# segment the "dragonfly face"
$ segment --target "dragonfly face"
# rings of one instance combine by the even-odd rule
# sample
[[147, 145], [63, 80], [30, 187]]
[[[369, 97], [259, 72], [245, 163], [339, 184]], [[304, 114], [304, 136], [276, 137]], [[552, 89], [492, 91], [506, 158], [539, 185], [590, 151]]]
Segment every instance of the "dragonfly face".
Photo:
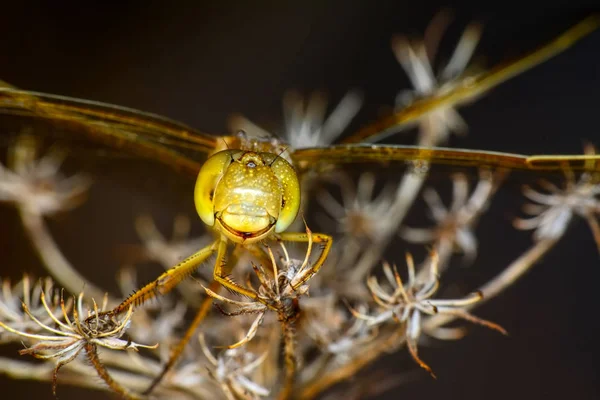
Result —
[[298, 212], [300, 204], [300, 187], [295, 170], [286, 160], [272, 153], [237, 150], [224, 150], [213, 155], [205, 162], [198, 175], [195, 191], [195, 201], [197, 212], [204, 222], [236, 243], [252, 243], [264, 238], [273, 232], [280, 233], [287, 229], [294, 220]]
[[[531, 186], [524, 193], [533, 203], [525, 211], [534, 216], [515, 223], [520, 230], [537, 229], [537, 241], [526, 260], [534, 260], [547, 252], [564, 232], [565, 220], [576, 214], [587, 219], [600, 245], [600, 229], [593, 214], [600, 208], [590, 198], [596, 196], [600, 158], [591, 151], [579, 156], [537, 156], [437, 147], [440, 140], [420, 142], [419, 146], [373, 144], [398, 130], [441, 115], [450, 128], [460, 127], [460, 119], [449, 111], [476, 98], [498, 84], [552, 56], [600, 25], [597, 17], [586, 20], [548, 46], [517, 60], [473, 76], [457, 78], [457, 84], [430, 91], [386, 118], [382, 118], [333, 145], [341, 114], [349, 113], [347, 106], [316, 130], [312, 118], [296, 122], [299, 141], [287, 140], [296, 148], [289, 148], [276, 140], [248, 140], [243, 136], [211, 136], [162, 117], [111, 105], [15, 89], [0, 82], [0, 125], [44, 120], [53, 128], [35, 127], [36, 136], [56, 135], [77, 147], [105, 145], [127, 162], [133, 155], [173, 169], [186, 180], [186, 186], [196, 180], [194, 199], [196, 210], [203, 222], [218, 234], [211, 241], [177, 253], [145, 222], [143, 228], [148, 253], [164, 255], [166, 271], [151, 283], [122, 290], [133, 294], [99, 319], [95, 310], [96, 323], [128, 313], [143, 313], [140, 306], [177, 288], [199, 313], [160, 374], [154, 378], [145, 395], [157, 386], [170, 368], [176, 378], [175, 361], [210, 308], [198, 305], [197, 296], [217, 296], [216, 290], [224, 287], [250, 301], [233, 300], [228, 305], [241, 306], [240, 313], [262, 313], [242, 342], [250, 344], [239, 354], [262, 353], [262, 329], [273, 322], [262, 318], [266, 309], [279, 312], [278, 321], [295, 323], [301, 309], [304, 314], [297, 322], [311, 340], [287, 340], [297, 346], [298, 359], [310, 362], [316, 343], [328, 350], [323, 364], [306, 370], [327, 371], [313, 384], [295, 371], [294, 357], [286, 357], [287, 387], [297, 389], [299, 398], [309, 398], [337, 380], [335, 373], [352, 365], [336, 363], [342, 359], [361, 361], [359, 356], [389, 351], [389, 346], [374, 347], [389, 331], [394, 339], [398, 321], [404, 324], [406, 343], [413, 358], [426, 370], [430, 368], [420, 360], [416, 349], [420, 333], [456, 338], [458, 330], [436, 330], [435, 315], [457, 316], [493, 326], [473, 317], [462, 308], [482, 299], [481, 294], [455, 300], [430, 300], [455, 251], [463, 252], [470, 263], [477, 257], [475, 226], [491, 201], [508, 170], [513, 183], [519, 170], [526, 171], [535, 180], [545, 175], [567, 183], [560, 186], [546, 180], [541, 193]], [[25, 203], [30, 196], [26, 190], [42, 178], [56, 179], [61, 159], [48, 157], [32, 167], [0, 169], [0, 200]], [[436, 256], [418, 266], [407, 258], [408, 280], [393, 266], [384, 267], [381, 286], [376, 278], [381, 260], [399, 261], [396, 256], [388, 257], [388, 251], [404, 250], [411, 245], [435, 248]], [[304, 201], [313, 194], [324, 221], [315, 221], [317, 215], [303, 205], [310, 229], [323, 229], [325, 234], [290, 228], [301, 208], [300, 177]], [[88, 187], [64, 179], [52, 199], [68, 206]], [[213, 255], [216, 260], [211, 278], [198, 272], [201, 278], [215, 280], [208, 290], [186, 279]], [[68, 207], [42, 207], [31, 201], [35, 224], [24, 222], [32, 232], [44, 225], [40, 217]], [[231, 344], [230, 337], [221, 338], [219, 332], [238, 333], [238, 327], [230, 329], [223, 320], [200, 327], [214, 330], [220, 346]], [[412, 205], [426, 205], [434, 224], [422, 225], [422, 218], [412, 221]], [[293, 242], [316, 247], [299, 258], [295, 248], [288, 255], [283, 242]], [[39, 243], [48, 246], [47, 236], [33, 241], [45, 260], [56, 263], [58, 250], [47, 256]], [[504, 232], [498, 221], [508, 222], [505, 214], [481, 222], [493, 225], [494, 232]], [[502, 241], [494, 244], [499, 256], [512, 257]], [[79, 291], [84, 278], [69, 279], [71, 292]], [[175, 178], [154, 175], [144, 168], [145, 176], [174, 183]], [[86, 295], [97, 299], [104, 295], [87, 284]], [[314, 303], [298, 302], [309, 286]], [[480, 168], [476, 186], [470, 185], [468, 173]], [[355, 324], [349, 327], [348, 305], [354, 307]], [[280, 354], [282, 346], [269, 339], [274, 354]], [[269, 372], [283, 369], [276, 356]], [[492, 297], [500, 290], [487, 287], [482, 294]], [[250, 263], [236, 251], [240, 249], [255, 259]], [[110, 166], [123, 178], [129, 170]], [[457, 166], [467, 174], [447, 175]], [[237, 245], [230, 258], [228, 247], [231, 241]], [[174, 239], [187, 229], [179, 224]], [[378, 183], [387, 180], [395, 184], [381, 188]], [[338, 175], [322, 174], [346, 169]], [[189, 192], [179, 192], [188, 202]], [[164, 388], [179, 380], [165, 381]], [[161, 189], [168, 195], [177, 192]]]

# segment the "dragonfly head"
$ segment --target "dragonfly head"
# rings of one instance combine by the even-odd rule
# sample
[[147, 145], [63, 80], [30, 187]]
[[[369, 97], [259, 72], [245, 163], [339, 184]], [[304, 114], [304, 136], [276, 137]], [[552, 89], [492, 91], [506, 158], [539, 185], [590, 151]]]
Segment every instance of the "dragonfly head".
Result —
[[195, 203], [198, 214], [205, 223], [219, 231], [237, 243], [258, 241], [273, 232], [283, 232], [294, 220], [300, 207], [300, 189], [297, 175], [293, 167], [284, 159], [274, 154], [239, 150], [224, 150], [213, 155], [203, 164], [198, 176], [195, 189]]

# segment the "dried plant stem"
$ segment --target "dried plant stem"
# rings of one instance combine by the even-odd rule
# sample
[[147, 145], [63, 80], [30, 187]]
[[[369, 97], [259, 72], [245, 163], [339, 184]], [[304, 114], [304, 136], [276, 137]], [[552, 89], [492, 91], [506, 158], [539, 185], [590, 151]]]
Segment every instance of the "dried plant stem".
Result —
[[[0, 357], [0, 375], [5, 375], [13, 379], [34, 380], [47, 381], [51, 379], [54, 368], [54, 366], [49, 363], [39, 364], [35, 364], [28, 362], [12, 359], [4, 357]], [[63, 381], [64, 376], [60, 376], [60, 380]]]
[[[153, 380], [151, 384], [143, 393], [146, 395], [150, 394], [162, 380], [169, 371], [170, 371], [177, 361], [190, 340], [194, 335], [198, 327], [208, 314], [213, 303], [213, 297], [207, 296], [202, 302], [194, 319], [188, 328], [184, 336], [180, 340], [172, 352], [167, 362], [164, 366], [160, 374]], [[221, 286], [217, 281], [213, 281], [209, 286], [210, 290], [217, 294]]]
[[[510, 286], [534, 266], [558, 241], [558, 239], [544, 239], [539, 241], [523, 254], [509, 265], [505, 270], [478, 289], [483, 294], [483, 298], [479, 301], [465, 307], [465, 311], [478, 306], [493, 298]], [[423, 326], [425, 330], [432, 330], [455, 320], [458, 316], [446, 314], [444, 315], [439, 314], [430, 318], [424, 322]]]
[[359, 356], [356, 357], [353, 361], [342, 366], [334, 369], [311, 382], [304, 387], [299, 394], [298, 398], [302, 400], [309, 400], [314, 398], [325, 390], [342, 381], [354, 376], [358, 371], [376, 360], [385, 353], [391, 352], [404, 342], [405, 328], [401, 327], [391, 332], [387, 337], [377, 341], [370, 346], [364, 348]]
[[330, 363], [334, 359], [335, 355], [329, 352], [319, 354], [319, 358], [311, 363], [311, 370], [309, 375], [306, 370], [302, 371], [303, 373], [303, 381], [309, 382], [313, 381], [318, 377], [324, 375], [330, 367]]
[[[427, 176], [427, 172], [416, 173], [412, 171], [408, 171], [403, 176], [402, 181], [397, 190], [396, 195], [396, 200], [389, 213], [391, 219], [394, 219], [387, 225], [396, 227], [400, 226], [406, 215], [413, 204]], [[352, 269], [349, 281], [356, 282], [361, 280], [381, 258], [381, 254], [395, 235], [387, 235], [387, 239], [371, 250], [364, 253], [356, 263]]]
[[[91, 299], [101, 299], [105, 296], [105, 292], [83, 277], [68, 261], [58, 247], [47, 227], [41, 215], [20, 208], [19, 210], [21, 219], [25, 230], [49, 273], [58, 282], [69, 292], [74, 293], [78, 293], [85, 289], [86, 298]], [[117, 301], [109, 298], [109, 304]]]
[[97, 372], [99, 377], [116, 393], [126, 399], [131, 400], [140, 400], [144, 398], [131, 392], [127, 389], [122, 386], [112, 378], [105, 366], [100, 361], [97, 351], [97, 347], [91, 343], [86, 343], [84, 347], [90, 361]]
[[290, 398], [296, 377], [296, 367], [297, 363], [296, 356], [296, 333], [294, 320], [286, 320], [282, 322], [282, 329], [285, 371], [285, 378], [283, 387], [279, 395], [279, 399], [281, 400]]
[[481, 291], [484, 295], [483, 299], [475, 305], [484, 303], [497, 295], [511, 285], [532, 267], [556, 244], [558, 240], [546, 239], [538, 242], [533, 246], [529, 250], [516, 260], [498, 276], [480, 288]]
[[142, 358], [139, 353], [112, 352], [103, 353], [103, 363], [107, 366], [117, 368], [121, 370], [137, 374], [137, 375], [146, 376], [150, 379], [154, 377], [156, 373], [162, 369], [162, 367], [158, 361], [147, 359], [149, 358]]
[[[438, 274], [441, 275], [448, 269], [450, 265], [450, 261], [454, 252], [453, 244], [451, 240], [443, 239], [436, 243], [434, 248], [436, 253], [438, 257]], [[430, 272], [427, 268], [420, 268], [417, 273], [417, 279], [424, 280]]]
[[[13, 379], [18, 379], [40, 381], [48, 381], [51, 379], [54, 366], [48, 363], [40, 364], [0, 357], [0, 375], [5, 375]], [[91, 379], [91, 371], [80, 363], [76, 362], [65, 365], [62, 369], [58, 379], [59, 383], [85, 388], [94, 389], [101, 389], [105, 390], [105, 386], [103, 382], [97, 379]], [[141, 377], [139, 374], [120, 371], [111, 371], [111, 375], [120, 381], [127, 382], [130, 389], [137, 390], [141, 390], [148, 386], [149, 379]], [[183, 388], [179, 388], [171, 392], [165, 392], [165, 395], [185, 392], [190, 394], [190, 397], [199, 397]]]

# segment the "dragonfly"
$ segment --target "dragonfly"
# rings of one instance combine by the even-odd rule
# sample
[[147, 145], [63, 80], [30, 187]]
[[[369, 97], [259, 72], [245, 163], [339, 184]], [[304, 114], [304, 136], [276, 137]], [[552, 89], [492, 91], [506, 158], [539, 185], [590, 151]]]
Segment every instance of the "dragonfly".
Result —
[[[77, 134], [69, 140], [90, 142], [165, 165], [180, 174], [196, 180], [194, 197], [197, 212], [204, 223], [216, 232], [215, 240], [134, 293], [109, 312], [116, 314], [127, 312], [132, 306], [139, 307], [155, 297], [167, 294], [211, 256], [217, 255], [213, 274], [216, 283], [246, 297], [256, 298], [256, 293], [228, 278], [227, 246], [233, 243], [261, 256], [255, 244], [268, 239], [320, 244], [320, 254], [302, 279], [296, 283], [298, 288], [319, 271], [327, 259], [334, 238], [326, 233], [302, 233], [288, 231], [302, 208], [303, 178], [312, 174], [325, 174], [330, 170], [350, 165], [379, 164], [389, 169], [404, 166], [422, 175], [427, 174], [432, 165], [530, 171], [537, 176], [567, 172], [600, 172], [600, 156], [594, 154], [568, 155], [527, 155], [455, 148], [382, 144], [377, 143], [437, 110], [457, 106], [470, 101], [511, 78], [560, 53], [596, 29], [600, 24], [600, 16], [592, 16], [579, 23], [549, 43], [515, 60], [501, 64], [485, 72], [458, 78], [447, 88], [415, 100], [405, 107], [368, 125], [343, 139], [339, 144], [313, 147], [293, 148], [282, 139], [252, 137], [243, 132], [226, 135], [211, 135], [161, 116], [124, 107], [62, 96], [18, 89], [5, 82], [0, 82], [0, 114], [24, 120], [37, 119], [49, 121], [60, 130]], [[191, 336], [206, 315], [209, 306], [205, 302], [184, 338], [177, 346], [163, 370], [146, 393], [150, 392], [174, 364]]]

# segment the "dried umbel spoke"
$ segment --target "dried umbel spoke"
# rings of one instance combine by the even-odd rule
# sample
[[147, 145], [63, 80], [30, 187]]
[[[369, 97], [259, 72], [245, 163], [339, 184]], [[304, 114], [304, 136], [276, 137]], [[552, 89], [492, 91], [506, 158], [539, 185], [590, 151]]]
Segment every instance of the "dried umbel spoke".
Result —
[[8, 166], [6, 167], [0, 164], [0, 202], [11, 202], [24, 211], [38, 215], [51, 215], [55, 213], [72, 209], [81, 203], [91, 183], [89, 179], [83, 175], [74, 175], [68, 178], [64, 177], [59, 171], [65, 157], [65, 152], [55, 148], [51, 149], [42, 157], [37, 160], [37, 149], [39, 144], [34, 136], [22, 135], [18, 139], [14, 146], [10, 149]]
[[66, 151], [53, 147], [42, 157], [38, 159], [39, 138], [22, 133], [9, 150], [7, 168], [0, 163], [0, 202], [12, 203], [19, 211], [24, 228], [49, 273], [64, 287], [76, 293], [82, 287], [86, 287], [89, 296], [101, 298], [104, 292], [88, 281], [74, 268], [64, 256], [53, 239], [44, 221], [44, 217], [73, 209], [83, 201], [91, 182], [86, 176], [79, 174], [66, 178], [59, 172], [66, 155]]
[[267, 353], [257, 356], [250, 352], [239, 349], [230, 349], [223, 351], [216, 356], [211, 352], [206, 343], [204, 336], [200, 335], [201, 348], [210, 365], [208, 368], [210, 374], [219, 384], [228, 400], [245, 399], [254, 399], [269, 396], [270, 391], [252, 380], [252, 374], [266, 359]]
[[326, 348], [334, 341], [337, 333], [343, 331], [345, 326], [354, 322], [350, 320], [348, 314], [344, 308], [340, 307], [338, 296], [334, 292], [317, 297], [310, 296], [304, 299], [302, 303], [303, 321], [302, 329], [319, 347]]
[[317, 198], [318, 201], [328, 214], [336, 223], [338, 232], [343, 235], [343, 240], [353, 241], [351, 243], [347, 243], [348, 247], [361, 244], [376, 245], [386, 240], [388, 236], [394, 233], [396, 229], [396, 225], [389, 225], [389, 221], [395, 221], [389, 214], [393, 204], [396, 200], [396, 188], [389, 185], [383, 188], [378, 194], [374, 195], [376, 180], [375, 174], [365, 173], [361, 174], [355, 187], [350, 178], [344, 173], [335, 174], [333, 181], [340, 186], [342, 196], [340, 204], [328, 191], [323, 190]]
[[[466, 311], [465, 307], [477, 302], [481, 299], [481, 292], [461, 299], [432, 299], [439, 287], [438, 272], [438, 258], [436, 253], [432, 253], [426, 263], [428, 273], [425, 279], [420, 279], [416, 276], [414, 263], [412, 257], [407, 253], [408, 281], [404, 284], [395, 266], [391, 267], [387, 264], [383, 264], [384, 282], [380, 283], [376, 277], [369, 278], [367, 284], [379, 311], [371, 315], [352, 309], [354, 315], [358, 318], [364, 320], [370, 325], [379, 325], [391, 321], [397, 322], [405, 326], [405, 338], [410, 354], [417, 363], [435, 377], [430, 367], [419, 358], [417, 344], [422, 331], [422, 314], [428, 315], [447, 314], [482, 325], [506, 334], [505, 330], [497, 324], [476, 317]], [[463, 331], [456, 329], [446, 329], [442, 331], [431, 330], [425, 333], [441, 339], [455, 339], [463, 336]]]
[[[488, 301], [501, 293], [526, 273], [555, 246], [564, 235], [567, 227], [573, 216], [578, 215], [586, 220], [592, 231], [597, 245], [600, 250], [600, 230], [598, 226], [597, 215], [600, 209], [597, 196], [600, 192], [598, 177], [592, 174], [584, 174], [577, 180], [569, 170], [565, 170], [566, 177], [565, 188], [561, 189], [553, 183], [546, 181], [539, 182], [545, 192], [536, 191], [527, 186], [524, 188], [525, 196], [537, 203], [525, 205], [525, 211], [533, 216], [527, 219], [515, 219], [514, 224], [517, 229], [535, 229], [534, 237], [536, 242], [526, 251], [505, 268], [502, 272], [480, 287], [480, 291], [485, 295], [484, 301]], [[455, 317], [448, 315], [437, 315], [424, 324], [433, 329], [452, 321]], [[594, 154], [593, 147], [586, 147], [586, 154]]]
[[[425, 41], [412, 43], [404, 36], [397, 36], [392, 41], [392, 49], [411, 80], [415, 89], [411, 91], [403, 91], [398, 94], [396, 104], [398, 108], [403, 108], [416, 99], [423, 97], [442, 95], [459, 82], [458, 77], [465, 69], [478, 42], [480, 35], [480, 26], [476, 24], [470, 25], [463, 34], [450, 60], [436, 77], [431, 64], [449, 16], [442, 12], [432, 22], [425, 35]], [[446, 141], [451, 132], [466, 133], [467, 125], [452, 106], [437, 107], [418, 120], [420, 133], [417, 144], [421, 146], [436, 146]], [[427, 175], [428, 163], [424, 162], [419, 164], [418, 173], [414, 168], [405, 173], [397, 188], [395, 199], [385, 219], [387, 225], [396, 229], [401, 224], [422, 186]], [[381, 260], [382, 250], [390, 241], [381, 242], [381, 249], [374, 248], [362, 254], [355, 264], [350, 280], [354, 282], [363, 278]], [[376, 134], [368, 140], [381, 140], [393, 131], [388, 130], [387, 133]]]
[[178, 215], [173, 221], [173, 226], [171, 238], [167, 239], [158, 229], [155, 224], [153, 219], [148, 215], [140, 215], [135, 222], [135, 228], [140, 238], [143, 243], [143, 247], [140, 251], [139, 257], [143, 260], [148, 260], [157, 262], [167, 268], [171, 267], [200, 248], [207, 244], [213, 238], [208, 235], [196, 238], [189, 238], [191, 224], [190, 219], [182, 215]]
[[[526, 230], [535, 230], [534, 237], [537, 241], [546, 240], [556, 240], [563, 236], [569, 223], [575, 215], [585, 219], [593, 233], [597, 245], [600, 251], [600, 228], [597, 217], [600, 213], [600, 200], [598, 196], [600, 192], [599, 176], [589, 173], [582, 174], [578, 180], [571, 171], [565, 170], [565, 178], [564, 188], [560, 188], [551, 182], [543, 180], [539, 182], [542, 191], [536, 190], [528, 186], [524, 187], [523, 192], [526, 197], [534, 202], [526, 205], [523, 210], [533, 217], [514, 220], [515, 228]], [[587, 146], [585, 154], [595, 154], [593, 147]]]
[[[251, 264], [260, 283], [257, 289], [252, 289], [256, 296], [250, 301], [239, 301], [220, 295], [205, 287], [207, 294], [217, 300], [234, 308], [234, 311], [230, 312], [220, 309], [226, 314], [232, 316], [244, 314], [258, 314], [246, 336], [240, 341], [229, 346], [229, 348], [239, 347], [252, 340], [264, 318], [265, 313], [270, 310], [276, 313], [279, 320], [285, 323], [292, 322], [297, 318], [299, 310], [298, 305], [298, 299], [308, 292], [308, 285], [304, 284], [296, 288], [298, 282], [303, 282], [305, 277], [310, 271], [309, 259], [310, 255], [310, 246], [305, 260], [288, 259], [288, 252], [284, 250], [284, 258], [278, 264], [270, 247], [266, 248], [272, 264], [270, 271], [265, 270], [262, 265]], [[284, 243], [280, 245], [285, 249]]]
[[[282, 136], [292, 148], [297, 149], [327, 145], [333, 143], [344, 131], [358, 112], [362, 104], [362, 98], [358, 93], [350, 92], [344, 96], [338, 104], [331, 112], [326, 119], [327, 101], [323, 93], [313, 93], [306, 103], [301, 95], [291, 90], [284, 97], [283, 106], [285, 126]], [[267, 131], [241, 116], [236, 116], [231, 119], [230, 126], [235, 130], [242, 130], [255, 136], [266, 137], [272, 136], [272, 132]]]
[[107, 300], [106, 296], [100, 309], [94, 301], [91, 309], [84, 305], [82, 292], [77, 298], [75, 306], [70, 309], [61, 295], [60, 300], [60, 316], [55, 315], [52, 304], [48, 304], [44, 290], [40, 294], [40, 302], [47, 314], [49, 321], [45, 322], [33, 314], [27, 304], [22, 303], [23, 312], [38, 326], [38, 332], [33, 333], [28, 330], [16, 329], [0, 320], [0, 328], [17, 336], [19, 340], [26, 342], [28, 347], [20, 351], [21, 355], [28, 354], [40, 359], [55, 363], [53, 378], [53, 392], [56, 396], [56, 385], [59, 368], [75, 360], [80, 353], [84, 350], [100, 376], [112, 389], [122, 394], [128, 394], [127, 390], [114, 382], [104, 367], [99, 361], [97, 353], [98, 346], [114, 350], [120, 350], [146, 348], [156, 348], [156, 346], [146, 346], [127, 340], [121, 339], [130, 324], [132, 309], [121, 319], [104, 311]]
[[424, 192], [424, 198], [429, 208], [430, 214], [436, 225], [431, 228], [416, 228], [404, 226], [400, 232], [401, 237], [411, 243], [428, 244], [433, 244], [444, 267], [452, 252], [457, 250], [464, 253], [467, 262], [471, 262], [475, 259], [477, 251], [477, 241], [474, 229], [481, 214], [486, 211], [493, 195], [498, 187], [499, 174], [493, 175], [490, 171], [483, 170], [480, 174], [480, 179], [470, 196], [467, 176], [460, 174], [453, 175], [453, 195], [449, 208], [444, 205], [438, 193], [433, 188], [427, 188]]
[[286, 124], [285, 139], [295, 148], [313, 147], [331, 144], [338, 138], [358, 112], [362, 104], [362, 99], [357, 93], [353, 92], [346, 94], [332, 111], [326, 119], [325, 115], [327, 110], [327, 101], [322, 93], [315, 93], [309, 98], [305, 108], [303, 99], [297, 92], [288, 92], [284, 98], [284, 116]]
[[[296, 323], [301, 311], [299, 303], [300, 297], [308, 293], [308, 281], [314, 272], [310, 260], [312, 248], [312, 240], [309, 240], [305, 260], [290, 259], [284, 244], [280, 242], [283, 255], [278, 263], [271, 248], [267, 246], [266, 250], [271, 262], [271, 268], [266, 269], [260, 265], [252, 264], [259, 285], [257, 289], [252, 289], [255, 294], [251, 301], [238, 301], [218, 294], [213, 291], [206, 289], [208, 295], [221, 302], [226, 304], [234, 310], [230, 312], [219, 307], [224, 314], [231, 316], [235, 316], [243, 314], [256, 314], [254, 321], [243, 338], [237, 342], [228, 346], [229, 349], [236, 349], [246, 345], [254, 339], [261, 325], [267, 316], [267, 312], [271, 311], [276, 316], [281, 326], [284, 354], [285, 374], [279, 396], [286, 399], [290, 394], [295, 380], [299, 354], [296, 344]], [[307, 228], [307, 234], [312, 237], [310, 232]], [[247, 285], [251, 287], [251, 281]]]
[[[338, 304], [327, 304], [326, 299], [318, 299], [312, 304], [318, 303], [321, 310], [314, 309], [309, 305], [303, 303], [303, 310], [306, 314], [303, 329], [317, 344], [325, 357], [329, 359], [330, 365], [338, 366], [350, 363], [356, 355], [360, 353], [365, 345], [375, 340], [378, 334], [378, 327], [369, 325], [365, 320], [347, 317], [347, 313]], [[367, 312], [366, 306], [357, 306], [356, 311], [360, 314]]]
[[[53, 317], [60, 318], [62, 314], [62, 307], [70, 311], [72, 304], [72, 299], [69, 298], [65, 304], [61, 304], [59, 291], [55, 289], [54, 282], [49, 278], [36, 281], [26, 274], [21, 281], [14, 285], [7, 279], [3, 279], [0, 291], [0, 322], [16, 331], [25, 331], [29, 333], [35, 333], [43, 331], [43, 327], [31, 318], [30, 314], [44, 325], [53, 324]], [[14, 341], [15, 337], [14, 334], [0, 328], [0, 342]], [[44, 294], [44, 299], [48, 299], [47, 302], [41, 302], [42, 294]]]
[[[477, 24], [473, 24], [467, 27], [459, 41], [451, 58], [438, 74], [435, 74], [432, 65], [442, 35], [449, 21], [448, 13], [440, 13], [431, 23], [426, 32], [423, 41], [411, 41], [404, 36], [399, 35], [393, 38], [392, 48], [396, 57], [408, 76], [414, 87], [414, 90], [403, 90], [397, 95], [396, 104], [398, 108], [402, 108], [419, 98], [435, 94], [440, 94], [452, 88], [455, 79], [459, 77], [466, 68], [477, 45], [481, 34], [481, 27]], [[420, 135], [419, 144], [429, 146], [445, 142], [452, 132], [463, 136], [468, 128], [466, 123], [453, 107], [438, 108], [424, 116], [420, 121]]]
[[360, 257], [377, 260], [380, 254], [388, 243], [396, 234], [399, 222], [403, 218], [406, 208], [398, 207], [399, 197], [399, 187], [388, 184], [379, 192], [375, 194], [376, 179], [375, 175], [368, 173], [361, 174], [356, 185], [346, 173], [336, 173], [332, 180], [341, 190], [341, 203], [329, 192], [324, 190], [316, 197], [331, 221], [328, 225], [335, 224], [338, 233], [333, 251], [332, 260], [323, 275], [333, 280], [333, 284], [340, 295], [353, 298], [360, 297], [367, 294], [361, 289], [363, 280], [373, 267], [371, 262], [366, 263], [358, 269], [356, 260]]
[[[478, 289], [485, 295], [484, 301], [488, 301], [501, 293], [526, 273], [556, 245], [565, 234], [567, 228], [574, 216], [580, 216], [588, 222], [598, 248], [600, 252], [600, 228], [596, 217], [600, 211], [600, 201], [597, 197], [600, 192], [600, 186], [598, 182], [598, 176], [590, 173], [584, 173], [577, 180], [572, 171], [565, 169], [565, 182], [563, 190], [551, 182], [543, 180], [539, 183], [543, 191], [538, 191], [528, 186], [523, 187], [525, 196], [534, 202], [525, 205], [524, 211], [533, 216], [529, 218], [516, 218], [513, 224], [516, 228], [524, 230], [535, 230], [534, 234], [535, 242], [530, 248], [511, 263], [499, 274]], [[428, 328], [435, 329], [452, 321], [456, 317], [449, 315], [437, 315], [424, 323]], [[585, 149], [585, 154], [595, 154], [594, 148], [588, 145]], [[472, 304], [467, 307], [472, 308], [477, 304]]]

